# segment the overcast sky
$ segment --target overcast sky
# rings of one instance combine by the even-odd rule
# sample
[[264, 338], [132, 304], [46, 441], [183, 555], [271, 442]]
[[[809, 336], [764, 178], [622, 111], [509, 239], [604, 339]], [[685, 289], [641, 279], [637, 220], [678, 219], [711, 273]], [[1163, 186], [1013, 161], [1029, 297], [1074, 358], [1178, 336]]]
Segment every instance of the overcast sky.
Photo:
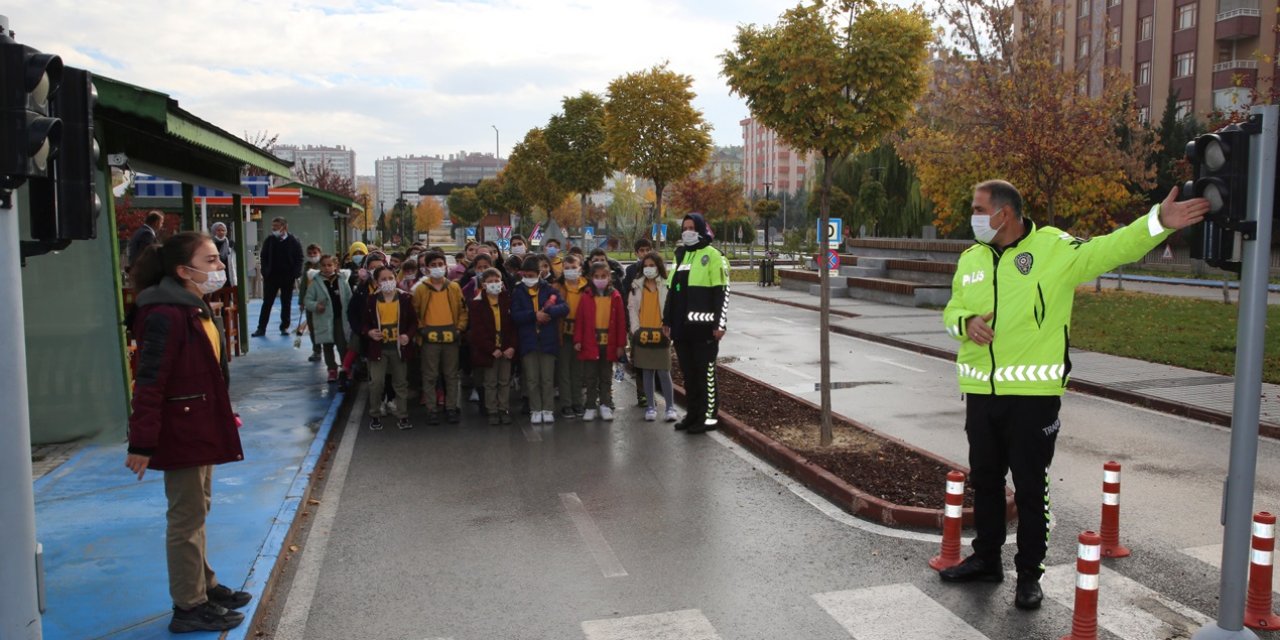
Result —
[[371, 174], [377, 158], [411, 154], [445, 155], [463, 150], [493, 152], [498, 127], [502, 158], [530, 128], [541, 126], [559, 109], [561, 98], [585, 90], [603, 93], [612, 78], [668, 60], [672, 69], [695, 78], [696, 103], [712, 126], [716, 145], [741, 144], [740, 120], [748, 114], [744, 102], [730, 93], [719, 73], [718, 55], [731, 46], [737, 24], [773, 22], [795, 0], [494, 0], [490, 1], [382, 0], [134, 0], [118, 3], [27, 0], [4, 8], [19, 42], [62, 56], [64, 63], [172, 95], [185, 109], [237, 135], [260, 130], [279, 134], [282, 143], [344, 145], [355, 150], [360, 174]]

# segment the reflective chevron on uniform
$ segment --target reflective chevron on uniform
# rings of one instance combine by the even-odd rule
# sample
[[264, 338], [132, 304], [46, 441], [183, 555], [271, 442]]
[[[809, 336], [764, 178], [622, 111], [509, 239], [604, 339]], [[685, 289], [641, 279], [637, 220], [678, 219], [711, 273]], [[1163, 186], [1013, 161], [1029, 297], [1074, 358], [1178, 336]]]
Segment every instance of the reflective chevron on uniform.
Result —
[[994, 375], [997, 382], [1011, 382], [1018, 381], [1022, 382], [1051, 381], [1060, 380], [1065, 370], [1063, 365], [1020, 365], [997, 368]]
[[715, 321], [715, 314], [710, 312], [688, 312], [688, 321], [693, 322], [698, 322], [709, 323]]

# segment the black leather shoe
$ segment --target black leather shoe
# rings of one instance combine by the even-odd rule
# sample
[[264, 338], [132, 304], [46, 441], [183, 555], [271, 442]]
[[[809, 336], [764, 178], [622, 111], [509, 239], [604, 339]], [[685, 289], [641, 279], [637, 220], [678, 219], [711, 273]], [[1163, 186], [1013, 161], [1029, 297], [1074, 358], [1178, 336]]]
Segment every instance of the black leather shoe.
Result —
[[251, 335], [251, 337], [264, 337], [265, 335], [265, 330], [261, 329], [254, 331]]
[[959, 564], [944, 570], [939, 574], [942, 581], [959, 583], [968, 582], [985, 582], [998, 583], [1003, 581], [1004, 577], [1001, 564], [997, 562], [992, 562], [975, 555], [971, 555]]
[[1018, 609], [1027, 610], [1035, 610], [1040, 608], [1043, 597], [1043, 593], [1039, 583], [1040, 579], [1038, 572], [1019, 572], [1015, 593], [1015, 605]]
[[229, 610], [211, 602], [206, 602], [188, 610], [174, 608], [172, 618], [168, 628], [171, 633], [182, 633], [198, 631], [223, 631], [231, 629], [242, 623], [244, 619], [244, 615], [238, 612]]
[[247, 592], [234, 590], [224, 585], [219, 584], [211, 589], [207, 589], [207, 597], [209, 601], [215, 604], [231, 610], [242, 608], [251, 601], [252, 595]]

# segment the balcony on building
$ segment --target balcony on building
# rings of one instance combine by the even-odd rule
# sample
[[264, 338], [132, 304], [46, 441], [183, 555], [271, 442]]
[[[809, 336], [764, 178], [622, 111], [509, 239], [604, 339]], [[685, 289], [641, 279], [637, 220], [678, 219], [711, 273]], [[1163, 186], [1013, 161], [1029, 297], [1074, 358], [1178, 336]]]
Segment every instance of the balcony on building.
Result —
[[1258, 61], [1254, 59], [1235, 59], [1216, 63], [1213, 68], [1213, 89], [1216, 90], [1234, 87], [1254, 87], [1256, 82], [1258, 71]]
[[1261, 15], [1258, 0], [1219, 0], [1215, 28], [1215, 40], [1234, 40], [1255, 37], [1259, 36], [1261, 24]]

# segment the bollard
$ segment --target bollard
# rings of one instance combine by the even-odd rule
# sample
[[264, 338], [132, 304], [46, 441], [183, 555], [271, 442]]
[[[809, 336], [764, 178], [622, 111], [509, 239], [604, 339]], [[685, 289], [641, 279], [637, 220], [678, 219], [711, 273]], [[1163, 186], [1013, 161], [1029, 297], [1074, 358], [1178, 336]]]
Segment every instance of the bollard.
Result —
[[1079, 535], [1079, 541], [1077, 565], [1077, 581], [1071, 634], [1063, 637], [1062, 640], [1096, 640], [1098, 626], [1097, 613], [1099, 578], [1101, 551], [1101, 537], [1096, 532], [1086, 531]]
[[1131, 551], [1119, 543], [1119, 509], [1121, 465], [1113, 461], [1108, 461], [1104, 466], [1103, 500], [1100, 533], [1102, 544], [1102, 555], [1109, 558], [1117, 558], [1128, 557]]
[[1260, 630], [1280, 630], [1280, 616], [1274, 615], [1272, 607], [1272, 587], [1276, 516], [1266, 512], [1258, 512], [1253, 518], [1251, 556], [1244, 623], [1248, 628]]
[[938, 572], [961, 563], [960, 555], [962, 520], [962, 511], [965, 477], [964, 473], [952, 470], [947, 474], [943, 529], [943, 537], [940, 554], [929, 561], [929, 566]]

